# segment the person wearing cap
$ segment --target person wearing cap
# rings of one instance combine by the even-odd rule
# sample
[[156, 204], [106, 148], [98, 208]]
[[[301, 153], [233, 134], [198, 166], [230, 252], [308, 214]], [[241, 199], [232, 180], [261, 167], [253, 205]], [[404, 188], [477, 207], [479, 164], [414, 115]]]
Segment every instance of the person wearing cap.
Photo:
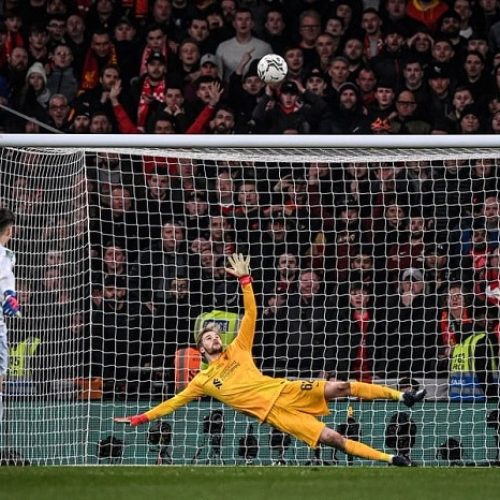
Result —
[[[252, 118], [256, 121], [257, 129], [264, 133], [281, 133], [288, 129], [295, 129], [302, 133], [308, 133], [316, 131], [327, 110], [327, 104], [322, 98], [306, 90], [300, 81], [285, 80], [278, 89], [266, 84], [265, 95], [258, 103], [253, 112]], [[271, 100], [275, 105], [268, 106]]]
[[229, 82], [227, 100], [237, 117], [237, 121], [242, 124], [246, 124], [249, 131], [255, 124], [252, 120], [252, 114], [258, 100], [264, 92], [265, 84], [258, 76], [257, 71], [258, 60], [251, 60], [251, 54], [245, 53], [242, 57], [239, 65], [230, 77]]
[[232, 24], [236, 32], [234, 37], [220, 43], [216, 50], [216, 54], [222, 62], [223, 68], [224, 78], [227, 82], [230, 76], [238, 65], [244, 53], [251, 52], [252, 59], [259, 59], [268, 54], [272, 54], [272, 47], [267, 43], [253, 36], [252, 31], [254, 27], [253, 15], [250, 9], [244, 8], [240, 8], [236, 10]]
[[165, 97], [167, 86], [166, 76], [167, 72], [166, 60], [163, 54], [159, 51], [152, 51], [147, 59], [146, 66], [146, 73], [142, 75], [139, 79], [133, 82], [123, 104], [129, 115], [136, 123], [139, 130], [144, 131], [148, 119], [152, 108], [154, 101], [165, 102]]
[[142, 51], [142, 44], [136, 23], [126, 16], [122, 16], [118, 21], [113, 30], [113, 36], [117, 59], [120, 63], [120, 74], [125, 82], [130, 82], [132, 78], [137, 77], [137, 71]]
[[406, 33], [396, 26], [390, 25], [388, 29], [384, 29], [383, 34], [384, 46], [380, 53], [370, 60], [370, 65], [378, 76], [382, 77], [386, 80], [395, 82], [398, 86], [402, 76], [402, 69], [404, 65], [404, 61], [409, 57], [409, 51], [406, 45]]
[[199, 71], [200, 76], [210, 76], [214, 78], [221, 78], [222, 74], [221, 64], [218, 58], [214, 54], [210, 53], [206, 53], [200, 58]]
[[328, 82], [326, 75], [318, 68], [313, 68], [304, 76], [304, 83], [306, 90], [307, 90], [321, 97], [325, 98]]
[[481, 116], [482, 114], [479, 107], [475, 104], [466, 105], [460, 115], [458, 123], [458, 134], [478, 134], [482, 132], [483, 128], [482, 129]]
[[460, 36], [460, 27], [461, 19], [459, 14], [453, 9], [448, 9], [441, 17], [438, 24], [439, 24], [438, 28], [436, 32], [436, 36], [443, 36], [448, 38], [457, 52], [461, 52], [467, 40]]
[[77, 134], [84, 134], [90, 132], [90, 107], [88, 103], [84, 102], [74, 108], [72, 115], [72, 119], [71, 124], [69, 128], [69, 132]]
[[383, 80], [379, 80], [376, 85], [375, 90], [375, 99], [371, 106], [369, 106], [367, 115], [360, 125], [358, 133], [375, 134], [384, 134], [391, 133], [391, 129], [390, 118], [395, 114], [395, 97], [394, 82]]
[[366, 111], [361, 100], [359, 89], [354, 83], [346, 82], [339, 87], [339, 97], [338, 110], [333, 114], [334, 126], [339, 128], [339, 133], [348, 134], [355, 133], [361, 125], [366, 115]]
[[[227, 346], [222, 345], [220, 328], [214, 323], [208, 324], [196, 334], [196, 345], [209, 366], [195, 376], [182, 392], [142, 414], [114, 418], [115, 422], [136, 426], [147, 423], [172, 413], [196, 398], [206, 395], [211, 396], [240, 412], [254, 417], [298, 438], [312, 447], [316, 447], [321, 443], [341, 450], [349, 454], [398, 466], [408, 466], [412, 463], [406, 457], [386, 454], [359, 442], [344, 437], [321, 422], [317, 417], [328, 414], [328, 401], [341, 397], [352, 396], [369, 400], [382, 399], [400, 401], [409, 406], [422, 401], [426, 394], [425, 390], [402, 393], [384, 386], [379, 386], [356, 381], [349, 382], [317, 380], [299, 380], [293, 381], [265, 376], [256, 367], [252, 355], [257, 317], [257, 310], [250, 272], [250, 258], [239, 254], [233, 254], [225, 271], [239, 280], [243, 293], [244, 315], [236, 338]], [[300, 296], [309, 299], [319, 288], [319, 278], [313, 271], [302, 271]], [[294, 314], [290, 321], [305, 324], [296, 315], [301, 311], [296, 307], [287, 311]], [[314, 313], [315, 308], [307, 307], [308, 312]], [[320, 344], [317, 349], [322, 349]]]
[[426, 115], [432, 118], [433, 123], [439, 122], [448, 114], [452, 111], [452, 98], [450, 90], [451, 82], [451, 75], [448, 66], [441, 64], [431, 64], [428, 69], [428, 81], [430, 92], [430, 97], [425, 110]]

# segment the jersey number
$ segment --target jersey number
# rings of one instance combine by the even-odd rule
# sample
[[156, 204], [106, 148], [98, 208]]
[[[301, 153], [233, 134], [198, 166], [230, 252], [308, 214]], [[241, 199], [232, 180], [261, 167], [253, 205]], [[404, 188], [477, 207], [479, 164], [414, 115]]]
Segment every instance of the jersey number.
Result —
[[312, 390], [313, 386], [313, 381], [306, 381], [302, 382], [300, 387], [302, 391], [308, 391]]

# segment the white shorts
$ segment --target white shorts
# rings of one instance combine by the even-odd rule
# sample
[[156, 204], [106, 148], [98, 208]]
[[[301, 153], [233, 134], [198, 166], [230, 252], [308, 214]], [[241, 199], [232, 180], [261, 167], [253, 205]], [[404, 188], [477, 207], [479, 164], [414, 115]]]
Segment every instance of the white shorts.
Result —
[[[9, 359], [9, 355], [7, 339], [7, 331], [5, 325], [0, 325], [0, 376], [6, 375], [8, 367]], [[1, 392], [1, 387], [0, 390]]]

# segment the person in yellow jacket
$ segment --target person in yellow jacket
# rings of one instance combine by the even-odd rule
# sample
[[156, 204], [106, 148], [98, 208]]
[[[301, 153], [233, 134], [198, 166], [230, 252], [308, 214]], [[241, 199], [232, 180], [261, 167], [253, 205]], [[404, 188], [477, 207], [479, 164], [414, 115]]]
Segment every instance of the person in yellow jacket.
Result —
[[237, 338], [225, 349], [216, 326], [208, 325], [197, 336], [197, 346], [208, 362], [208, 367], [197, 374], [184, 390], [143, 414], [114, 418], [116, 422], [135, 426], [149, 422], [172, 413], [192, 400], [202, 396], [211, 396], [238, 411], [251, 416], [297, 438], [314, 448], [321, 444], [331, 446], [350, 455], [400, 466], [407, 466], [411, 464], [409, 457], [384, 453], [359, 442], [346, 438], [320, 421], [317, 417], [329, 414], [328, 401], [338, 398], [359, 397], [366, 400], [385, 399], [400, 401], [409, 406], [424, 399], [426, 390], [400, 392], [387, 387], [359, 382], [352, 382], [317, 380], [290, 380], [265, 376], [255, 366], [252, 356], [252, 351], [257, 313], [249, 267], [249, 257], [235, 254], [228, 258], [231, 265], [226, 271], [239, 279], [244, 294], [244, 312]]

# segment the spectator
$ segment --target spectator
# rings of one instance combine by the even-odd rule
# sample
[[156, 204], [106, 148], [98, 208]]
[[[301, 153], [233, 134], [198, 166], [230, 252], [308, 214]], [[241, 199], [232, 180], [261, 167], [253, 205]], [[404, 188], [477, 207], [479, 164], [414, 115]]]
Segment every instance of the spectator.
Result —
[[48, 41], [48, 34], [46, 29], [44, 26], [37, 24], [30, 25], [28, 36], [28, 54], [30, 62], [39, 62], [44, 65], [48, 63], [49, 57], [49, 53], [47, 45]]
[[459, 35], [464, 38], [468, 40], [471, 36], [473, 32], [471, 25], [472, 12], [472, 8], [471, 4], [469, 0], [454, 0], [453, 5], [453, 9], [459, 14], [460, 18], [460, 28]]
[[481, 114], [477, 107], [473, 104], [465, 106], [460, 116], [458, 124], [458, 133], [465, 134], [474, 134], [481, 133], [482, 129], [481, 122]]
[[434, 340], [432, 336], [435, 329], [434, 311], [425, 307], [423, 273], [418, 269], [412, 267], [402, 271], [396, 294], [389, 296], [384, 308], [379, 308], [379, 313], [376, 320], [376, 371], [380, 377], [399, 377], [408, 375], [415, 376], [432, 371], [432, 362], [435, 358], [432, 351]]
[[[303, 52], [304, 58], [309, 64], [315, 65], [322, 62], [321, 59], [321, 54], [318, 54], [316, 46], [316, 42], [321, 32], [321, 17], [317, 11], [313, 10], [304, 10], [299, 16], [298, 24], [299, 38], [299, 46]], [[333, 55], [333, 42], [331, 49]]]
[[55, 94], [50, 97], [49, 101], [48, 110], [49, 119], [48, 124], [62, 132], [66, 131], [69, 125], [69, 119], [70, 107], [68, 104], [67, 98], [61, 94]]
[[335, 116], [335, 124], [338, 128], [339, 133], [349, 134], [357, 132], [365, 118], [366, 110], [361, 102], [361, 98], [358, 87], [355, 84], [347, 82], [340, 86], [339, 91], [339, 105], [338, 112]]
[[83, 103], [75, 108], [72, 114], [72, 121], [68, 131], [78, 134], [85, 134], [90, 132], [90, 108], [87, 103]]
[[429, 134], [432, 128], [430, 123], [418, 117], [417, 110], [417, 103], [414, 95], [410, 90], [405, 90], [400, 92], [396, 99], [396, 116], [390, 119], [392, 133], [399, 134]]
[[384, 43], [382, 33], [382, 20], [378, 11], [372, 8], [368, 8], [363, 11], [361, 25], [365, 33], [364, 39], [365, 55], [366, 59], [369, 60], [378, 55], [383, 51]]
[[153, 315], [157, 316], [166, 300], [173, 279], [187, 276], [187, 258], [185, 252], [185, 229], [177, 222], [165, 222], [162, 227], [160, 239], [155, 238], [149, 248], [141, 253], [138, 263], [138, 269], [141, 280], [141, 293], [142, 301]]
[[52, 94], [61, 94], [65, 96], [69, 103], [72, 103], [76, 95], [78, 88], [78, 83], [74, 73], [72, 65], [73, 61], [73, 55], [70, 47], [65, 44], [57, 44], [54, 48], [52, 55], [52, 63], [49, 75], [47, 81], [47, 86]]
[[368, 68], [361, 68], [356, 79], [356, 83], [360, 91], [363, 104], [366, 107], [374, 103], [375, 99], [375, 88], [377, 83], [377, 79], [375, 73], [372, 69]]
[[285, 49], [283, 56], [287, 64], [288, 68], [288, 78], [296, 82], [298, 79], [302, 79], [306, 72], [306, 69], [304, 65], [304, 57], [303, 50], [299, 47], [292, 46]]
[[[315, 66], [313, 62], [316, 57], [319, 63], [319, 66], [323, 72], [324, 71], [328, 70], [329, 63], [331, 59], [335, 54], [338, 48], [338, 44], [336, 47], [334, 37], [327, 33], [322, 33], [316, 37], [314, 48], [316, 52], [315, 58], [307, 59], [311, 61], [308, 65], [308, 67]], [[306, 55], [307, 58], [307, 52]]]
[[282, 55], [284, 52], [288, 44], [288, 39], [286, 31], [286, 25], [284, 19], [283, 13], [280, 9], [271, 6], [266, 14], [263, 33], [263, 41], [269, 44], [272, 48], [272, 52]]
[[358, 281], [350, 281], [349, 290], [348, 307], [338, 309], [334, 307], [328, 308], [325, 327], [328, 336], [333, 336], [335, 340], [330, 342], [336, 351], [333, 359], [329, 360], [328, 368], [338, 380], [356, 380], [371, 383], [374, 375], [374, 313], [372, 305], [372, 294], [368, 284]]
[[108, 276], [104, 283], [102, 307], [94, 309], [92, 320], [92, 342], [94, 347], [91, 373], [95, 376], [101, 376], [104, 380], [105, 398], [112, 399], [119, 397], [125, 398], [128, 391], [128, 385], [136, 376], [132, 376], [132, 369], [139, 367], [140, 341], [140, 318], [144, 313], [137, 304], [129, 300], [126, 281], [122, 277]]
[[94, 134], [109, 134], [113, 131], [112, 123], [112, 119], [105, 110], [98, 109], [91, 114], [89, 126], [89, 133]]
[[450, 113], [452, 109], [451, 96], [451, 76], [449, 70], [446, 66], [436, 64], [431, 66], [429, 70], [428, 79], [430, 89], [430, 93], [427, 110], [425, 110], [426, 116], [428, 116], [432, 119], [433, 123], [439, 122], [442, 118]]
[[240, 8], [235, 12], [233, 26], [236, 32], [234, 37], [221, 43], [217, 48], [216, 54], [221, 60], [223, 64], [224, 74], [224, 78], [227, 82], [232, 73], [237, 67], [244, 53], [248, 52], [253, 49], [252, 54], [252, 59], [259, 59], [265, 55], [272, 53], [272, 49], [270, 45], [252, 35], [252, 31], [254, 24], [252, 13], [249, 9]]
[[342, 51], [342, 55], [348, 60], [349, 64], [349, 72], [352, 78], [358, 75], [359, 71], [363, 68], [365, 63], [364, 48], [363, 43], [361, 39], [354, 37], [352, 37], [345, 41], [344, 47]]
[[86, 43], [86, 26], [83, 18], [76, 14], [72, 14], [67, 18], [66, 25], [66, 36], [65, 41], [70, 48], [73, 55], [73, 64], [72, 64], [75, 76], [78, 80], [80, 79], [85, 55]]
[[20, 98], [18, 103], [13, 103], [13, 107], [26, 114], [34, 115], [42, 117], [43, 122], [47, 120], [47, 110], [51, 93], [47, 86], [47, 76], [44, 68], [41, 63], [34, 63], [28, 70], [26, 76], [26, 82], [21, 92]]
[[429, 63], [432, 58], [432, 50], [434, 43], [434, 39], [428, 32], [426, 28], [419, 30], [412, 36], [407, 40], [407, 44], [411, 52], [415, 59], [421, 62], [424, 67]]
[[[265, 96], [258, 103], [253, 113], [253, 118], [262, 132], [271, 133], [280, 133], [289, 128], [295, 128], [301, 133], [306, 133], [315, 132], [326, 110], [326, 102], [321, 98], [310, 92], [306, 91], [300, 82], [296, 83], [291, 81], [286, 81], [280, 86], [279, 91], [267, 85], [265, 91]], [[300, 93], [302, 100], [298, 99]]]
[[450, 380], [449, 395], [451, 399], [466, 401], [477, 400], [484, 400], [486, 396], [498, 397], [498, 385], [496, 379], [496, 357], [489, 336], [485, 334], [483, 328], [474, 316], [467, 293], [462, 284], [458, 283], [451, 283], [449, 287], [447, 310], [443, 311], [441, 319], [443, 344], [444, 346], [443, 357], [450, 359]]
[[405, 45], [406, 38], [405, 33], [398, 27], [391, 27], [384, 30], [383, 40], [384, 46], [380, 52], [370, 60], [370, 65], [378, 76], [390, 81], [394, 81], [397, 87], [402, 79], [402, 69], [405, 60], [409, 55]]
[[102, 73], [103, 68], [108, 64], [112, 64], [117, 65], [118, 62], [115, 49], [109, 33], [97, 31], [92, 33], [91, 38], [90, 47], [87, 51], [85, 57], [81, 75], [80, 92], [94, 88], [99, 82], [99, 77]]
[[276, 346], [276, 350], [271, 361], [275, 363], [274, 371], [280, 374], [285, 369], [288, 377], [310, 378], [318, 376], [328, 369], [334, 358], [334, 345], [331, 336], [326, 335], [325, 329], [321, 328], [325, 317], [325, 298], [322, 288], [321, 276], [316, 271], [304, 270], [300, 273], [297, 293], [289, 294], [287, 298], [287, 307], [278, 308], [276, 316], [276, 339], [271, 338], [272, 332], [266, 332], [267, 341]]

